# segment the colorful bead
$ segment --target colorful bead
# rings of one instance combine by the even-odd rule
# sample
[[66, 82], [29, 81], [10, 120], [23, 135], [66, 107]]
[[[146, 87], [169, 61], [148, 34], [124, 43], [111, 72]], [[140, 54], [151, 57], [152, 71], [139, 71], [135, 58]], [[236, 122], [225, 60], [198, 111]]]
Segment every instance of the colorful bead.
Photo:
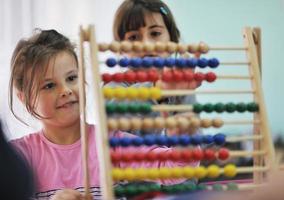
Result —
[[190, 179], [194, 177], [194, 173], [195, 173], [194, 169], [191, 167], [184, 167], [183, 170], [183, 174], [185, 178]]
[[138, 71], [136, 74], [137, 81], [140, 82], [144, 82], [148, 81], [148, 74], [144, 71]]
[[203, 81], [205, 79], [205, 75], [201, 72], [198, 72], [194, 74], [194, 79], [199, 82]]
[[171, 169], [172, 177], [175, 178], [181, 178], [183, 175], [183, 169], [178, 167], [175, 167]]
[[194, 74], [191, 70], [187, 70], [183, 72], [184, 80], [190, 82], [194, 80]]
[[137, 168], [135, 174], [136, 172], [136, 178], [139, 180], [143, 180], [147, 178], [148, 174], [148, 173], [147, 169], [143, 168]]
[[224, 122], [221, 118], [214, 118], [212, 121], [212, 126], [216, 128], [219, 128], [223, 126]]
[[173, 73], [173, 80], [176, 82], [180, 82], [184, 80], [183, 72], [178, 70], [174, 70]]
[[219, 148], [218, 154], [218, 158], [221, 160], [225, 160], [229, 158], [229, 151], [225, 148], [221, 148], [220, 150]]
[[200, 145], [202, 143], [203, 139], [204, 138], [200, 135], [193, 135], [191, 138], [191, 143], [194, 145]]
[[259, 111], [259, 107], [258, 104], [257, 104], [253, 102], [252, 103], [248, 103], [247, 106], [247, 110], [250, 112], [254, 112]]
[[190, 58], [186, 60], [187, 66], [190, 68], [195, 68], [196, 67], [198, 63], [198, 59], [194, 58]]
[[117, 181], [122, 180], [124, 177], [124, 175], [121, 169], [115, 168], [112, 170], [112, 178]]
[[136, 80], [136, 73], [132, 71], [128, 71], [124, 74], [124, 78], [126, 82], [130, 83], [134, 83]]
[[223, 103], [218, 103], [214, 105], [214, 109], [217, 113], [221, 113], [225, 111], [226, 107]]
[[148, 68], [152, 66], [153, 66], [153, 59], [150, 57], [145, 57], [143, 58], [142, 59], [142, 66], [146, 68]]
[[106, 87], [104, 88], [103, 89], [103, 93], [105, 98], [112, 99], [114, 96], [114, 90], [111, 88]]
[[201, 166], [197, 167], [194, 169], [194, 174], [196, 178], [201, 179], [206, 177], [207, 173], [207, 171], [205, 167]]
[[121, 104], [117, 104], [116, 107], [116, 111], [121, 114], [123, 114], [127, 112], [128, 110], [128, 106], [124, 103], [119, 103]]
[[167, 168], [160, 168], [159, 171], [159, 177], [162, 179], [166, 179], [171, 178], [171, 171]]
[[147, 114], [148, 114], [152, 111], [151, 106], [151, 104], [150, 104], [144, 103], [146, 104], [140, 104], [139, 109], [140, 113]]
[[205, 149], [204, 152], [204, 158], [209, 161], [212, 161], [216, 159], [215, 152], [213, 150], [209, 149]]
[[210, 144], [214, 142], [213, 136], [209, 135], [204, 135], [202, 139], [203, 141], [203, 143], [208, 144]]
[[114, 58], [108, 58], [106, 61], [106, 65], [109, 67], [114, 67], [117, 63], [116, 59]]
[[135, 68], [137, 68], [141, 66], [142, 64], [142, 59], [140, 58], [133, 58], [131, 59], [130, 60], [130, 65]]
[[204, 58], [199, 58], [197, 64], [200, 68], [206, 68], [204, 67], [208, 66], [208, 60]]
[[137, 88], [132, 87], [128, 87], [130, 88], [127, 88], [127, 98], [130, 99], [137, 99], [139, 94]]
[[112, 75], [108, 73], [104, 73], [102, 76], [102, 78], [103, 82], [108, 83], [112, 81]]
[[239, 103], [236, 105], [236, 109], [238, 112], [242, 112], [241, 113], [246, 111], [247, 109], [247, 105], [244, 103]]
[[212, 189], [215, 191], [223, 191], [223, 186], [220, 184], [214, 184], [213, 186], [212, 184]]
[[195, 161], [199, 161], [203, 159], [204, 155], [202, 150], [200, 149], [194, 149], [192, 152], [192, 156]]
[[233, 103], [227, 103], [226, 106], [226, 111], [230, 113], [237, 111], [236, 110], [236, 105]]
[[130, 118], [131, 129], [134, 130], [140, 130], [142, 127], [142, 120], [140, 118], [136, 117], [131, 117], [133, 118]]
[[165, 63], [163, 58], [157, 57], [155, 59], [154, 57], [153, 64], [154, 66], [158, 68], [162, 68], [163, 67]]
[[198, 52], [199, 48], [199, 45], [195, 44], [189, 44], [187, 47], [187, 51], [190, 53], [194, 54]]
[[220, 63], [219, 64], [219, 60], [215, 58], [212, 58], [208, 60], [208, 65], [210, 68], [214, 68], [218, 67]]
[[203, 105], [198, 103], [194, 103], [196, 104], [193, 104], [193, 110], [195, 113], [199, 113], [203, 111]]
[[163, 129], [165, 126], [165, 121], [163, 117], [156, 117], [154, 120], [154, 122], [155, 128], [159, 129]]
[[224, 175], [227, 177], [233, 177], [237, 174], [237, 170], [235, 165], [231, 164], [229, 164], [225, 166], [224, 169]]
[[162, 74], [162, 80], [165, 82], [173, 82], [174, 81], [173, 77], [173, 73], [170, 71], [163, 71]]
[[225, 144], [226, 140], [226, 136], [224, 134], [218, 133], [220, 134], [217, 134], [213, 136], [215, 144], [217, 145], [221, 145]]
[[201, 119], [201, 126], [204, 128], [208, 128], [212, 126], [212, 120], [210, 119], [203, 118], [205, 119]]
[[202, 42], [200, 42], [198, 46], [198, 49], [200, 53], [205, 53], [203, 54], [208, 53], [209, 49], [209, 47], [206, 43]]
[[183, 58], [180, 58], [176, 59], [175, 63], [176, 61], [176, 66], [182, 68], [186, 67], [187, 64], [186, 59]]
[[129, 181], [134, 180], [136, 175], [135, 174], [134, 170], [130, 168], [126, 168], [126, 170], [125, 168], [123, 172], [124, 174], [124, 179]]
[[115, 88], [114, 89], [114, 96], [118, 99], [125, 99], [127, 95], [127, 91], [126, 88], [121, 87], [117, 87]]
[[208, 72], [207, 74], [206, 72], [205, 79], [206, 81], [210, 83], [214, 82], [217, 78], [216, 74], [212, 72]]
[[219, 177], [220, 173], [220, 170], [218, 166], [216, 165], [210, 165], [207, 170], [207, 176], [210, 178], [215, 178]]
[[239, 190], [238, 185], [235, 183], [228, 183], [227, 186], [227, 190], [231, 191], [235, 191]]
[[159, 80], [159, 75], [157, 71], [158, 70], [153, 69], [151, 70], [149, 70], [148, 73], [148, 80], [151, 82], [155, 82]]
[[139, 89], [138, 87], [138, 92], [139, 90], [138, 94], [140, 99], [145, 100], [149, 99], [150, 95], [150, 93], [149, 89], [144, 87], [140, 87]]
[[185, 135], [181, 135], [179, 138], [179, 144], [183, 146], [187, 146], [191, 143], [191, 139], [190, 136], [183, 134]]
[[203, 106], [203, 110], [208, 113], [210, 113], [214, 111], [214, 107], [213, 104], [209, 103], [208, 103], [204, 105]]
[[150, 179], [154, 179], [152, 180], [158, 179], [160, 174], [159, 173], [159, 169], [153, 168], [151, 169], [149, 169], [147, 173], [147, 177]]
[[112, 114], [116, 112], [116, 106], [112, 103], [107, 103], [106, 106], [106, 110], [107, 114]]
[[175, 60], [176, 59], [172, 58], [169, 57], [165, 59], [165, 64], [164, 62], [165, 66], [170, 67], [171, 67], [175, 66], [176, 62], [175, 64]]
[[121, 58], [118, 62], [121, 67], [125, 67], [129, 66], [130, 62], [131, 61], [127, 58]]

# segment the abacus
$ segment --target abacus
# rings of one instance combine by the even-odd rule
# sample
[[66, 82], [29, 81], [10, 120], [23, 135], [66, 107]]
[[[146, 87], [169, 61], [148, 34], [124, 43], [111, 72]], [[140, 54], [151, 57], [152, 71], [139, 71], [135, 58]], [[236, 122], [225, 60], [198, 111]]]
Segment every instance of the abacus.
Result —
[[[84, 44], [89, 44], [90, 55], [93, 77], [93, 88], [95, 95], [95, 102], [94, 107], [99, 116], [96, 126], [96, 139], [100, 163], [100, 180], [103, 199], [113, 199], [117, 197], [131, 197], [146, 192], [158, 191], [169, 194], [173, 193], [192, 192], [196, 190], [244, 190], [253, 189], [264, 182], [273, 165], [274, 159], [274, 150], [269, 128], [261, 86], [260, 67], [260, 54], [259, 48], [260, 44], [259, 29], [253, 29], [249, 27], [244, 28], [243, 33], [244, 47], [212, 47], [203, 42], [195, 44], [157, 43], [124, 42], [96, 43], [94, 26], [90, 26], [86, 29], [80, 28], [80, 65], [79, 69], [81, 126], [82, 140], [83, 163], [85, 174], [85, 193], [89, 194], [89, 180], [87, 154], [88, 150], [84, 123], [86, 119], [85, 104], [85, 92], [84, 85], [85, 81]], [[206, 82], [203, 84], [213, 84], [220, 79], [231, 80], [246, 80], [251, 82], [251, 88], [239, 90], [202, 90], [202, 86], [194, 90], [184, 89], [170, 89], [164, 90], [157, 87], [126, 88], [120, 87], [101, 87], [101, 82], [155, 82], [159, 80], [166, 82], [193, 81]], [[205, 160], [209, 161], [220, 160], [225, 163], [229, 158], [242, 157], [244, 156], [253, 158], [253, 166], [245, 167], [239, 167], [229, 163], [221, 167], [215, 164], [211, 164], [206, 167], [201, 165], [197, 167], [151, 168], [112, 168], [112, 164], [119, 161], [128, 162], [134, 161], [139, 162], [145, 159], [149, 161], [181, 160], [190, 162]], [[155, 184], [119, 186], [114, 189], [113, 181], [125, 180], [130, 182], [137, 180], [175, 179], [183, 177], [187, 179], [202, 179], [207, 178], [213, 180], [220, 176], [224, 176], [231, 180], [236, 174], [249, 173], [253, 176], [253, 182], [242, 184], [229, 182], [222, 184], [199, 184], [159, 185]], [[193, 94], [202, 95], [251, 95], [254, 101], [235, 103], [230, 102], [196, 103], [188, 105], [168, 105], [164, 104], [154, 105], [142, 101], [150, 99], [158, 100], [163, 97], [191, 95]], [[104, 62], [109, 68], [118, 65], [124, 68], [128, 67], [135, 69], [124, 72], [101, 74], [98, 56], [99, 52], [104, 52], [109, 50], [115, 53], [132, 51], [137, 52], [145, 51], [150, 52], [154, 51], [184, 54], [202, 54], [199, 58], [193, 56], [186, 58], [182, 57], [178, 58], [145, 57], [141, 58], [120, 58], [110, 57]], [[184, 133], [191, 134], [171, 135], [146, 135], [135, 137], [109, 137], [108, 132], [118, 130], [124, 131], [137, 130], [154, 130], [164, 128], [178, 128]], [[168, 154], [133, 152], [117, 153], [109, 150], [116, 147], [128, 147], [153, 146], [151, 145], [179, 147]], [[228, 125], [247, 125], [254, 127], [250, 134], [240, 135], [227, 135], [223, 133], [207, 134], [206, 130], [211, 127], [215, 129]], [[245, 52], [247, 60], [243, 62], [222, 62], [215, 58], [206, 58], [206, 54], [211, 51]], [[251, 113], [253, 120], [227, 120], [219, 117], [213, 118], [200, 118], [195, 115], [203, 112], [219, 114], [225, 113]], [[214, 72], [215, 68], [228, 66], [248, 66], [248, 75], [219, 75]], [[254, 146], [252, 151], [241, 151], [228, 150], [222, 146], [227, 142], [237, 142], [240, 141], [249, 141]], [[151, 117], [147, 114], [157, 111], [162, 112], [166, 111], [185, 112], [194, 113], [189, 116]], [[203, 128], [203, 135], [192, 134], [198, 128]], [[105, 99], [117, 99], [115, 103], [105, 103]], [[182, 71], [187, 68], [192, 69], [198, 68], [200, 71]], [[202, 144], [214, 146], [203, 149]], [[202, 72], [205, 68], [212, 70], [206, 73]], [[139, 103], [130, 101], [140, 99]], [[161, 70], [165, 67], [170, 70]]]

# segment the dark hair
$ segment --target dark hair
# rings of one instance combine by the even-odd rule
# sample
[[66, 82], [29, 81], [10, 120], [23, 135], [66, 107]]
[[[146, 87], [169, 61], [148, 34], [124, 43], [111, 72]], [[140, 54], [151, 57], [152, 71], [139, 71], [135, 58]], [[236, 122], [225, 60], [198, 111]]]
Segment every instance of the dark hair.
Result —
[[126, 32], [139, 29], [141, 27], [145, 26], [145, 22], [144, 17], [147, 13], [151, 12], [160, 13], [162, 16], [167, 29], [170, 35], [170, 40], [174, 42], [179, 42], [180, 37], [180, 33], [177, 27], [173, 16], [170, 10], [167, 5], [160, 0], [125, 0], [120, 6], [116, 12], [113, 27], [113, 31], [114, 39], [118, 41], [123, 40]]
[[17, 119], [19, 119], [15, 113], [13, 107], [13, 98], [14, 86], [18, 92], [19, 91], [24, 94], [25, 104], [27, 111], [37, 118], [42, 118], [39, 114], [35, 112], [34, 108], [39, 91], [39, 83], [44, 77], [51, 59], [55, 57], [59, 53], [65, 51], [73, 55], [78, 65], [77, 57], [75, 51], [75, 47], [68, 38], [54, 30], [42, 30], [36, 29], [35, 34], [31, 37], [27, 39], [23, 39], [19, 41], [13, 53], [11, 61], [11, 71], [9, 91], [9, 105], [12, 112]]

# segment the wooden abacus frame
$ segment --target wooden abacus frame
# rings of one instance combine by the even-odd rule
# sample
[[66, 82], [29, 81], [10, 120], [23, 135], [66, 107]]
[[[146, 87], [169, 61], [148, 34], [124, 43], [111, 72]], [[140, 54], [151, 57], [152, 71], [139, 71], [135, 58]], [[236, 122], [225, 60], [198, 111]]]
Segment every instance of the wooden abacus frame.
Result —
[[[84, 48], [84, 42], [89, 44], [91, 64], [92, 65], [93, 87], [95, 103], [94, 104], [95, 111], [98, 115], [99, 122], [96, 125], [96, 141], [98, 154], [100, 174], [100, 183], [103, 199], [114, 199], [113, 185], [112, 178], [110, 175], [111, 169], [108, 134], [106, 123], [106, 119], [104, 98], [100, 88], [101, 80], [98, 57], [99, 47], [95, 37], [95, 30], [94, 26], [90, 26], [86, 29], [80, 28], [80, 50], [79, 73], [80, 100], [82, 152], [84, 173], [85, 192], [86, 197], [90, 197], [89, 185], [88, 160], [88, 147], [85, 123], [86, 123], [85, 100], [85, 89], [84, 85], [85, 81], [85, 65], [84, 61], [85, 57]], [[241, 141], [247, 139], [253, 140], [255, 152], [235, 152], [235, 156], [248, 155], [253, 155], [254, 165], [253, 169], [243, 168], [238, 171], [249, 171], [253, 170], [254, 184], [259, 184], [263, 183], [266, 176], [267, 171], [273, 168], [274, 164], [274, 149], [268, 123], [267, 113], [265, 107], [263, 93], [261, 86], [261, 80], [260, 67], [261, 63], [260, 46], [260, 29], [258, 28], [253, 29], [249, 27], [243, 29], [244, 47], [209, 47], [210, 50], [246, 51], [248, 61], [250, 77], [252, 85], [252, 90], [246, 91], [199, 91], [199, 93], [252, 93], [259, 106], [259, 112], [254, 115], [254, 128], [254, 135], [240, 138], [232, 137], [230, 141]], [[189, 94], [198, 93], [195, 91], [178, 91], [175, 93], [184, 94]], [[250, 189], [254, 188], [254, 185], [247, 185], [239, 188]], [[247, 123], [245, 122], [234, 122], [237, 123]], [[230, 63], [236, 65], [239, 63]], [[229, 78], [237, 78], [235, 77], [226, 77]]]

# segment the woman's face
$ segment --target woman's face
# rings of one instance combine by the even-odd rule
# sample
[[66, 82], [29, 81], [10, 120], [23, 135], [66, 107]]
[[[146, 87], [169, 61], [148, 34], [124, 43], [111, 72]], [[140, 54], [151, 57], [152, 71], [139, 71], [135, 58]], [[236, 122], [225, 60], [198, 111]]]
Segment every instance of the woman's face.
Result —
[[[170, 40], [170, 35], [168, 30], [164, 22], [162, 15], [159, 13], [146, 13], [144, 17], [145, 22], [145, 26], [141, 27], [137, 30], [133, 30], [126, 32], [125, 37], [124, 35], [124, 40], [133, 42], [136, 41], [146, 43], [146, 42], [150, 43], [161, 42], [169, 42]], [[166, 53], [159, 53], [155, 52], [151, 53], [138, 53], [132, 52], [128, 54], [130, 57], [134, 57], [155, 56], [159, 56], [164, 57], [169, 55]]]

